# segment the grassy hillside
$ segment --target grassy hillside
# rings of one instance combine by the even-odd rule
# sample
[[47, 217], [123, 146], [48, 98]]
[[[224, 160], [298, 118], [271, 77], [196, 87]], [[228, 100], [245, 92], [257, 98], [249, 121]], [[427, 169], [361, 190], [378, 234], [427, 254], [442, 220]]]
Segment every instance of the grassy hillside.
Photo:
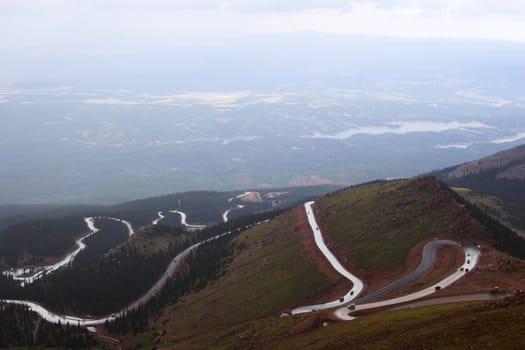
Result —
[[[343, 248], [344, 255], [364, 271], [392, 270], [403, 267], [410, 251], [418, 242], [436, 237], [453, 237], [459, 235], [457, 229], [462, 224], [462, 212], [447, 189], [442, 188], [440, 184], [432, 178], [422, 178], [414, 180], [383, 181], [349, 188], [326, 196], [318, 202], [318, 215], [323, 223], [330, 239], [338, 246]], [[464, 233], [469, 231], [470, 239], [480, 238], [481, 234], [473, 227], [462, 227]]]
[[160, 342], [181, 340], [192, 341], [212, 331], [229, 327], [247, 321], [272, 315], [279, 315], [282, 311], [311, 296], [329, 287], [329, 282], [325, 276], [319, 272], [314, 262], [303, 253], [303, 245], [296, 231], [297, 217], [293, 210], [274, 219], [270, 222], [262, 224], [244, 232], [231, 243], [238, 249], [235, 257], [228, 267], [225, 274], [200, 291], [182, 298], [178, 303], [164, 311], [164, 315], [157, 320], [149, 332], [139, 335], [133, 340], [134, 344], [140, 343], [144, 344], [155, 338]]
[[525, 339], [523, 321], [525, 309], [523, 294], [510, 298], [505, 301], [460, 303], [422, 307], [377, 313], [348, 322], [338, 323], [326, 323], [323, 327], [323, 320], [320, 316], [302, 317], [290, 317], [282, 319], [269, 319], [253, 322], [205, 337], [192, 344], [192, 349], [361, 349], [485, 349], [489, 348], [508, 349], [522, 349]]
[[[231, 244], [234, 250], [233, 259], [223, 275], [198, 292], [187, 295], [163, 310], [162, 316], [151, 321], [149, 330], [130, 337], [129, 347], [147, 348], [156, 345], [176, 346], [181, 349], [208, 348], [242, 349], [254, 347], [265, 348], [265, 344], [285, 348], [307, 348], [319, 343], [321, 348], [345, 348], [371, 337], [373, 346], [392, 347], [390, 341], [397, 341], [396, 345], [409, 347], [413, 343], [434, 339], [433, 327], [415, 327], [429, 320], [441, 332], [449, 332], [445, 327], [456, 327], [444, 321], [449, 317], [458, 319], [458, 327], [462, 327], [464, 310], [441, 307], [415, 315], [402, 310], [376, 327], [371, 327], [379, 318], [367, 319], [352, 324], [361, 325], [355, 330], [345, 325], [330, 326], [322, 333], [314, 333], [319, 337], [306, 340], [306, 336], [290, 337], [302, 329], [315, 327], [318, 323], [315, 318], [290, 317], [279, 319], [280, 314], [291, 307], [303, 304], [305, 300], [325, 293], [335, 286], [321, 272], [311, 256], [306, 253], [303, 239], [299, 234], [305, 225], [302, 206], [277, 217], [267, 223], [241, 233]], [[474, 243], [498, 243], [498, 235], [502, 226], [478, 212], [472, 214], [449, 188], [432, 177], [376, 182], [345, 189], [325, 196], [317, 201], [315, 209], [328, 243], [345, 264], [364, 275], [368, 291], [386, 280], [371, 279], [379, 273], [394, 279], [408, 267], [408, 257], [413, 255], [413, 248], [421, 242], [439, 237]], [[418, 328], [405, 343], [397, 338], [399, 333], [414, 328]], [[469, 276], [464, 293], [478, 291], [479, 287], [468, 287], [473, 277]], [[456, 264], [449, 261], [439, 264], [449, 272]], [[456, 258], [451, 252], [446, 256], [452, 260]], [[364, 336], [355, 333], [367, 329]], [[340, 337], [339, 332], [352, 332]], [[495, 282], [489, 277], [489, 284]]]

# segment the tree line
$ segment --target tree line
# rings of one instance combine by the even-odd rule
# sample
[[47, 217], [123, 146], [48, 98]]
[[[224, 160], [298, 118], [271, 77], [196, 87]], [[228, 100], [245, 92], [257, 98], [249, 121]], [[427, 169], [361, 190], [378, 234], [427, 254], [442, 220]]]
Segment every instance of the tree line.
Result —
[[[79, 315], [106, 315], [121, 309], [146, 292], [157, 280], [165, 270], [170, 260], [183, 250], [193, 244], [204, 239], [229, 231], [233, 231], [254, 223], [277, 215], [280, 211], [255, 214], [236, 219], [224, 224], [213, 226], [198, 232], [184, 232], [179, 228], [167, 227], [160, 225], [154, 225], [146, 227], [137, 232], [129, 241], [94, 261], [84, 264], [75, 261], [72, 267], [58, 271], [22, 288], [17, 285], [13, 280], [4, 276], [0, 277], [0, 298], [5, 298], [37, 301], [55, 312]], [[162, 241], [163, 246], [153, 252], [148, 249], [149, 244], [155, 245]], [[162, 237], [162, 240], [155, 241], [156, 237]], [[216, 243], [210, 242], [212, 247]]]
[[49, 347], [61, 349], [68, 349], [103, 348], [104, 344], [99, 344], [85, 329], [77, 326], [65, 325], [57, 325], [49, 323], [41, 319], [33, 312], [29, 310], [26, 306], [10, 304], [0, 302], [0, 348], [19, 347]]

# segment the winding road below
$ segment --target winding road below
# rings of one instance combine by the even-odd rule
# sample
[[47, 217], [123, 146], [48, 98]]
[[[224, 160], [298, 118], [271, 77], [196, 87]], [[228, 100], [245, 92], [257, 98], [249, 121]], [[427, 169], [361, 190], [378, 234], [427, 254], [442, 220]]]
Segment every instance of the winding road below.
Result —
[[182, 261], [195, 249], [201, 245], [220, 238], [231, 233], [229, 230], [228, 232], [212, 237], [194, 244], [184, 250], [172, 259], [164, 273], [150, 289], [138, 299], [119, 311], [114, 313], [109, 316], [98, 318], [83, 318], [67, 315], [61, 315], [48, 310], [44, 307], [32, 301], [5, 299], [0, 300], [7, 303], [27, 306], [32, 311], [37, 313], [48, 322], [83, 326], [94, 326], [103, 324], [107, 321], [111, 321], [118, 317], [123, 316], [129, 311], [132, 311], [149, 300], [161, 290], [169, 278], [171, 278]]
[[78, 247], [59, 261], [54, 264], [45, 266], [40, 266], [33, 268], [34, 273], [30, 275], [27, 275], [24, 268], [13, 270], [4, 271], [3, 274], [7, 276], [11, 276], [14, 280], [19, 281], [22, 287], [26, 284], [30, 284], [46, 275], [54, 272], [72, 263], [78, 254], [87, 247], [83, 240], [100, 231], [95, 225], [95, 219], [106, 219], [123, 223], [127, 227], [129, 236], [134, 235], [134, 230], [130, 222], [113, 217], [103, 217], [99, 216], [97, 217], [85, 217], [84, 220], [89, 230], [89, 232], [76, 240], [75, 243]]
[[[85, 327], [90, 326], [94, 326], [103, 324], [107, 321], [111, 321], [119, 317], [126, 315], [126, 313], [135, 309], [144, 304], [159, 292], [166, 283], [174, 274], [179, 266], [190, 253], [195, 249], [204, 244], [231, 234], [232, 230], [227, 232], [214, 236], [196, 243], [187, 248], [173, 258], [164, 272], [154, 285], [151, 286], [146, 293], [122, 309], [114, 313], [109, 316], [97, 318], [84, 318], [68, 315], [63, 315], [52, 312], [41, 305], [32, 301], [7, 299], [0, 299], [1, 302], [27, 306], [30, 310], [39, 314], [44, 319], [49, 322], [57, 324], [62, 324], [77, 325]], [[268, 221], [269, 220], [265, 220], [244, 226], [245, 229], [255, 226]]]
[[187, 222], [187, 217], [186, 213], [183, 212], [178, 210], [170, 210], [171, 213], [175, 213], [180, 215], [181, 217], [181, 224], [190, 230], [201, 230], [207, 227], [205, 226], [207, 225], [189, 224]]
[[[191, 230], [198, 230], [206, 228], [206, 225], [202, 225], [192, 224], [187, 223], [187, 214], [179, 210], [170, 210], [169, 212], [177, 214], [181, 216], [181, 224], [187, 228]], [[245, 207], [245, 205], [235, 205], [235, 206], [226, 210], [222, 214], [222, 219], [224, 223], [228, 223], [229, 219], [228, 217], [231, 211], [241, 209]], [[152, 225], [156, 225], [165, 218], [162, 211], [157, 212], [158, 217], [152, 221]]]
[[245, 207], [244, 205], [236, 205], [235, 207], [228, 209], [222, 214], [222, 218], [224, 223], [228, 222], [228, 216], [231, 211], [241, 209]]
[[158, 218], [157, 218], [152, 221], [152, 225], [156, 225], [162, 220], [166, 217], [164, 216], [162, 211], [158, 211], [157, 214]]

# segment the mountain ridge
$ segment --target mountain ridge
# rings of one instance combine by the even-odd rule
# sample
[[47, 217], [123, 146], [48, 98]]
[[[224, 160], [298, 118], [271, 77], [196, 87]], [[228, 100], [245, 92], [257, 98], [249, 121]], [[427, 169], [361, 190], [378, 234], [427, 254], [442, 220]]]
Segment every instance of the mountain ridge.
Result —
[[[291, 306], [299, 306], [313, 301], [322, 302], [342, 288], [337, 279], [330, 278], [321, 284], [321, 288], [309, 295], [297, 293], [298, 282], [291, 278], [293, 274], [290, 265], [301, 271], [301, 285], [309, 285], [311, 276], [322, 276], [324, 269], [319, 266], [319, 260], [309, 254], [304, 241], [313, 239], [301, 234], [301, 217], [297, 208], [257, 228], [257, 236], [250, 230], [233, 240], [243, 248], [234, 256], [231, 264], [226, 266], [224, 274], [197, 293], [184, 296], [179, 302], [164, 309], [159, 320], [151, 323], [150, 330], [145, 332], [161, 343], [176, 344], [182, 348], [208, 348], [219, 341], [240, 344], [232, 330], [268, 322], [275, 322], [275, 328], [266, 336], [261, 336], [268, 342], [278, 327], [288, 327], [289, 331], [308, 316], [279, 321], [279, 315], [289, 312]], [[479, 272], [473, 271], [440, 294], [486, 291], [496, 284], [502, 288], [516, 288], [525, 287], [525, 279], [501, 278], [497, 276], [519, 276], [525, 269], [522, 261], [515, 259], [511, 269], [488, 272], [489, 266], [496, 266], [496, 260], [506, 256], [490, 246], [491, 240], [480, 223], [467, 212], [445, 185], [430, 177], [389, 181], [381, 181], [345, 189], [329, 194], [318, 200], [316, 212], [324, 222], [320, 228], [326, 233], [328, 246], [336, 252], [339, 246], [350, 248], [354, 255], [337, 255], [351, 270], [359, 265], [359, 254], [355, 256], [355, 248], [368, 250], [368, 257], [380, 256], [379, 264], [369, 266], [372, 270], [365, 277], [369, 282], [367, 291], [371, 291], [402, 275], [407, 268], [406, 261], [413, 247], [410, 242], [398, 258], [398, 254], [383, 256], [373, 245], [368, 247], [358, 241], [361, 231], [343, 226], [337, 229], [337, 220], [323, 218], [327, 213], [340, 211], [333, 204], [335, 200], [341, 199], [341, 207], [347, 211], [341, 215], [349, 221], [357, 220], [361, 215], [363, 223], [376, 221], [374, 228], [381, 228], [382, 222], [391, 224], [394, 218], [400, 223], [399, 232], [402, 238], [410, 226], [414, 230], [435, 225], [435, 230], [429, 229], [425, 235], [415, 234], [415, 242], [450, 237], [472, 244], [481, 244], [482, 255]], [[438, 265], [442, 266], [440, 274], [448, 273], [458, 265], [444, 263], [444, 259], [459, 259], [456, 252], [438, 253]], [[358, 232], [350, 240], [355, 246], [342, 243], [338, 232]], [[412, 282], [411, 288], [421, 289], [433, 281], [426, 277]], [[428, 208], [414, 215], [410, 205], [418, 204], [417, 199]], [[383, 250], [394, 252], [399, 248], [395, 240], [383, 246]], [[385, 210], [370, 211], [365, 203], [378, 203]], [[374, 240], [380, 241], [396, 232], [385, 232]], [[385, 266], [395, 274], [385, 280]], [[356, 209], [356, 204], [364, 207], [363, 211], [347, 216]], [[265, 252], [263, 257], [253, 260], [261, 251]], [[295, 253], [288, 248], [295, 241]], [[322, 313], [321, 319], [331, 318], [327, 313]], [[280, 279], [281, 283], [271, 284], [275, 278]], [[449, 232], [441, 231], [438, 227], [449, 228]], [[285, 245], [283, 230], [288, 231]], [[132, 336], [129, 345], [137, 344]], [[287, 295], [289, 299], [281, 299], [278, 295]], [[375, 213], [382, 214], [371, 221]], [[462, 231], [466, 227], [471, 227], [471, 231]], [[246, 257], [251, 257], [251, 262], [247, 264]], [[374, 279], [374, 273], [383, 277]], [[268, 300], [267, 292], [274, 297]], [[433, 215], [440, 210], [444, 211], [438, 215]], [[345, 196], [355, 199], [351, 202]], [[405, 196], [412, 193], [413, 198]]]

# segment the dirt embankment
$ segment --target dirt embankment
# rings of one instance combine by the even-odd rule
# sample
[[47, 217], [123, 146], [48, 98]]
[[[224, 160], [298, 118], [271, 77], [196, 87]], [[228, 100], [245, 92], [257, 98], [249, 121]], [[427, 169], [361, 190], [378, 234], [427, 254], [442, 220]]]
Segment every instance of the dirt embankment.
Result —
[[[477, 268], [466, 276], [445, 290], [442, 294], [459, 294], [490, 290], [493, 286], [498, 285], [506, 289], [525, 288], [525, 263], [489, 247], [484, 241], [485, 234], [483, 226], [469, 215], [460, 204], [454, 200], [451, 193], [432, 177], [423, 177], [410, 182], [407, 186], [412, 186], [414, 191], [430, 191], [434, 194], [433, 198], [423, 210], [431, 210], [435, 207], [450, 206], [452, 214], [455, 218], [454, 223], [441, 232], [436, 233], [436, 238], [449, 239], [466, 244], [481, 244], [484, 248]], [[415, 269], [421, 261], [423, 247], [430, 239], [420, 242], [412, 248], [403, 267], [394, 270], [369, 272], [360, 269], [348, 259], [348, 250], [336, 244], [331, 240], [326, 223], [319, 213], [319, 209], [315, 203], [313, 208], [324, 239], [328, 247], [342, 264], [350, 271], [362, 279], [365, 284], [365, 289], [362, 295], [368, 294], [392, 282]], [[348, 291], [351, 286], [350, 282], [346, 282], [331, 266], [315, 244], [312, 232], [308, 224], [305, 209], [301, 206], [294, 211], [298, 217], [298, 232], [302, 239], [306, 254], [312, 257], [317, 263], [321, 272], [325, 274], [333, 283], [333, 288], [308, 302], [323, 302], [339, 297]], [[440, 249], [437, 254], [435, 266], [428, 274], [387, 296], [387, 298], [419, 290], [445, 277], [464, 263], [463, 249], [451, 246]]]
[[521, 289], [525, 289], [525, 262], [521, 260], [514, 258], [491, 247], [483, 245], [481, 248], [481, 254], [476, 268], [451, 286], [443, 290], [443, 295], [462, 294], [480, 291], [491, 291], [496, 285], [500, 290], [511, 291]]

